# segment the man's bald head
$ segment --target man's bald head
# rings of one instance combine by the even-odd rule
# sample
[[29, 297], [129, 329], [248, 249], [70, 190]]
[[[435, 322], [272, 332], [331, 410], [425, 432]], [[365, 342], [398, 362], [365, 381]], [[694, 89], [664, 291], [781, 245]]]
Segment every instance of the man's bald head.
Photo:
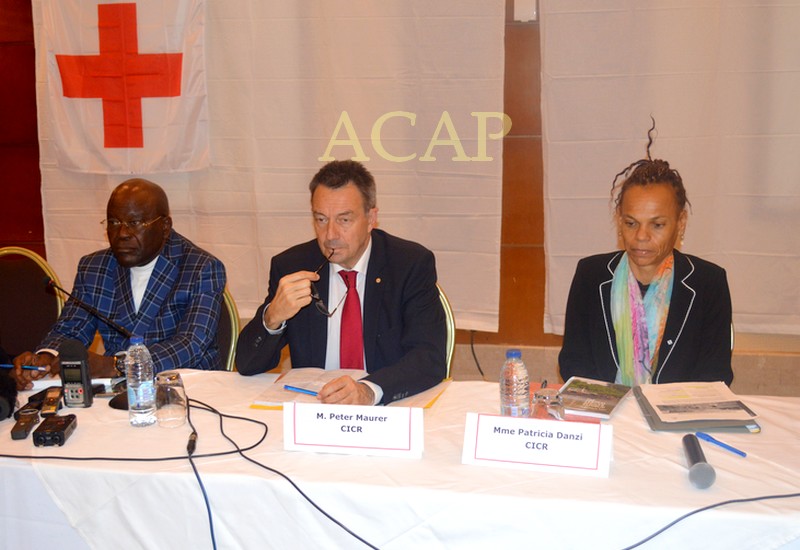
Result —
[[168, 198], [164, 190], [158, 185], [148, 180], [141, 178], [133, 178], [120, 183], [114, 190], [109, 199], [109, 207], [114, 200], [126, 202], [129, 201], [150, 202], [156, 209], [157, 215], [166, 216], [170, 216]]
[[159, 255], [170, 233], [172, 226], [167, 195], [161, 187], [150, 181], [139, 178], [132, 178], [118, 185], [111, 194], [107, 208], [107, 234], [112, 250], [120, 265], [127, 267], [143, 266], [149, 263]]

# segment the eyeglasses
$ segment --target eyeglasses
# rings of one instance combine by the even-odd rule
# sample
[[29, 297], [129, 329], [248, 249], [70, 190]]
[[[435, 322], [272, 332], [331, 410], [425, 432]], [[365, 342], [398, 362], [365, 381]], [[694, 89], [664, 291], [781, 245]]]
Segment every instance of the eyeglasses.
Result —
[[146, 228], [165, 216], [159, 216], [156, 218], [149, 221], [136, 220], [126, 221], [122, 221], [112, 218], [105, 219], [100, 222], [107, 230], [119, 230], [122, 226], [133, 232], [138, 232]]
[[[311, 297], [314, 304], [318, 311], [327, 317], [332, 317], [341, 305], [346, 297], [347, 291], [342, 297], [339, 302], [333, 310], [330, 312], [320, 297], [319, 293], [314, 282], [311, 282]], [[335, 251], [333, 248], [325, 260], [314, 272], [318, 274], [329, 262]]]

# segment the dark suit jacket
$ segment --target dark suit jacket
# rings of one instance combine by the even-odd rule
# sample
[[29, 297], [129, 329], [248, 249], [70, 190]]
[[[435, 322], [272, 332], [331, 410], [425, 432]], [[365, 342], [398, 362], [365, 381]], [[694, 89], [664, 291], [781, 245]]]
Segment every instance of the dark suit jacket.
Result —
[[[710, 381], [721, 380], [728, 384], [732, 383], [733, 375], [731, 364], [731, 300], [725, 271], [720, 266], [674, 250], [674, 280], [671, 301], [653, 382], [658, 383], [686, 381]], [[610, 295], [613, 273], [621, 258], [622, 251], [593, 256], [580, 260], [571, 287], [567, 305], [563, 346], [559, 355], [560, 373], [564, 380], [574, 375], [609, 381], [614, 381], [619, 367], [615, 333], [611, 318]]]
[[[152, 355], [156, 372], [176, 368], [221, 369], [222, 364], [215, 338], [219, 321], [226, 278], [224, 266], [219, 260], [173, 230], [163, 248], [154, 268], [138, 312], [134, 311], [130, 270], [119, 265], [110, 248], [80, 258], [72, 293], [135, 335], [142, 336]], [[96, 330], [102, 335], [106, 356], [126, 350], [130, 340], [77, 305], [71, 298], [66, 304], [58, 320], [39, 348], [56, 349], [66, 339], [74, 337], [88, 347], [92, 343]]]
[[[377, 384], [384, 392], [382, 403], [388, 403], [422, 391], [440, 382], [445, 376], [446, 322], [436, 286], [435, 258], [431, 252], [418, 244], [395, 237], [376, 229], [371, 232], [372, 248], [367, 273], [364, 301], [364, 348], [368, 375], [365, 379]], [[327, 341], [327, 318], [312, 305], [304, 307], [289, 321], [282, 335], [270, 335], [263, 326], [263, 310], [272, 300], [281, 277], [300, 270], [314, 270], [325, 261], [316, 241], [312, 240], [289, 249], [274, 257], [271, 266], [268, 297], [239, 336], [236, 355], [237, 370], [245, 376], [261, 373], [278, 366], [282, 348], [288, 343], [293, 367], [324, 367]], [[324, 303], [328, 302], [329, 269], [322, 269], [316, 286]]]

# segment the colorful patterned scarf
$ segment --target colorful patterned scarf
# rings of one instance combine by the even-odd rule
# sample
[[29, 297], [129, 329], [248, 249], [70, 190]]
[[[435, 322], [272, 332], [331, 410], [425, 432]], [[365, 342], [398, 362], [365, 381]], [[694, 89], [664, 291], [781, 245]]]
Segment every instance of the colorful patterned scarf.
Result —
[[650, 382], [658, 363], [658, 352], [663, 335], [670, 303], [674, 277], [674, 258], [672, 254], [663, 261], [643, 298], [638, 282], [629, 266], [627, 253], [624, 253], [614, 273], [611, 291], [611, 313], [620, 365], [615, 382], [631, 386]]

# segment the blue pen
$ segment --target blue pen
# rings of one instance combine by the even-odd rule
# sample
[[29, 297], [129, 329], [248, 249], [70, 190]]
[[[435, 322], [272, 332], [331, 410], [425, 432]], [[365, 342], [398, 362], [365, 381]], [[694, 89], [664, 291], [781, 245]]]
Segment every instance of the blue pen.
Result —
[[742, 457], [747, 457], [746, 453], [740, 450], [722, 442], [714, 438], [708, 434], [703, 432], [696, 432], [696, 436], [701, 439], [710, 443], [714, 444]]
[[[24, 365], [21, 368], [25, 370], [34, 370], [39, 371], [41, 372], [46, 370], [46, 367], [42, 366]], [[7, 368], [9, 369], [14, 368], [14, 364], [0, 364], [0, 368]]]
[[284, 389], [291, 391], [309, 395], [313, 396], [317, 396], [319, 394], [315, 391], [311, 390], [293, 386], [289, 385], [284, 385]]

